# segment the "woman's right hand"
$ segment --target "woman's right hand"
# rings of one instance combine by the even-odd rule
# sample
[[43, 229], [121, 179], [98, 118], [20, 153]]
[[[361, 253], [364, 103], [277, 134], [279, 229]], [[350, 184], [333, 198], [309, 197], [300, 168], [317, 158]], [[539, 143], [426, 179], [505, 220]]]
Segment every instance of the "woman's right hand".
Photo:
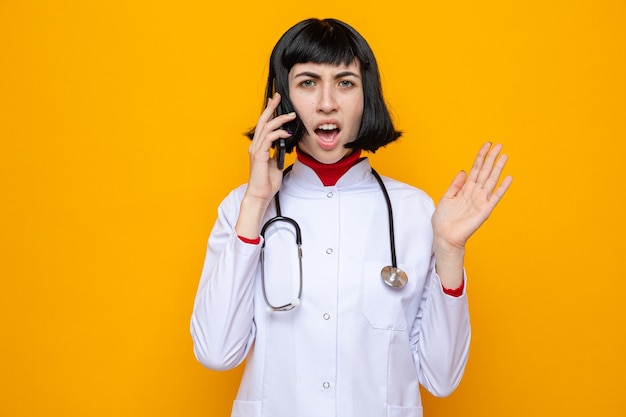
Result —
[[280, 93], [276, 93], [270, 100], [258, 120], [253, 138], [248, 150], [250, 163], [250, 173], [246, 192], [241, 204], [241, 209], [235, 229], [238, 235], [250, 238], [256, 238], [259, 234], [264, 214], [273, 197], [279, 189], [282, 181], [282, 171], [278, 169], [276, 158], [271, 156], [271, 150], [273, 142], [280, 139], [287, 139], [292, 135], [280, 127], [296, 118], [295, 112], [273, 117], [281, 99]]

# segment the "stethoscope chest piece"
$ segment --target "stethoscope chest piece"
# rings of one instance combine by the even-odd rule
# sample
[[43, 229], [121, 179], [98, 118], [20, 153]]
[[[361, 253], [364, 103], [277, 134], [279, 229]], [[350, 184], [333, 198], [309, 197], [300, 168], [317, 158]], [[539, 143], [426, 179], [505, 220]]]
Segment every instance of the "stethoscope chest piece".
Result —
[[393, 288], [403, 288], [406, 284], [408, 282], [408, 278], [405, 272], [400, 269], [396, 267], [389, 266], [385, 266], [381, 271], [381, 275], [384, 283], [389, 286]]

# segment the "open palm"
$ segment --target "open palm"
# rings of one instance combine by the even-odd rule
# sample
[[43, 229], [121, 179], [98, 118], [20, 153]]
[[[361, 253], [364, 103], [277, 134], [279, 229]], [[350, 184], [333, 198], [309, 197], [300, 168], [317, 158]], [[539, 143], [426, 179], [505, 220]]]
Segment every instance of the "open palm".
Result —
[[499, 155], [503, 145], [497, 144], [492, 147], [489, 141], [480, 148], [469, 174], [462, 171], [455, 178], [438, 204], [432, 217], [433, 230], [436, 236], [446, 242], [450, 247], [463, 248], [470, 237], [485, 222], [504, 195], [512, 182], [512, 176], [506, 176], [498, 186], [499, 180], [507, 160], [507, 155]]

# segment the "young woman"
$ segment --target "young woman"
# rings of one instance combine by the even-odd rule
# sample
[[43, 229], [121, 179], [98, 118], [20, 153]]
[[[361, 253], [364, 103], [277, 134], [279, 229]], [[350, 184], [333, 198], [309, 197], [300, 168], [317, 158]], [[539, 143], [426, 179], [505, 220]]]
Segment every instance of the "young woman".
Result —
[[[246, 369], [233, 407], [232, 416], [261, 417], [308, 416], [369, 417], [394, 416], [415, 417], [423, 415], [418, 383], [437, 396], [449, 395], [460, 382], [468, 356], [470, 326], [463, 265], [466, 242], [490, 214], [511, 183], [510, 176], [498, 184], [506, 159], [499, 146], [483, 145], [469, 174], [459, 173], [435, 210], [432, 200], [421, 190], [388, 178], [380, 178], [360, 151], [372, 152], [398, 138], [383, 99], [376, 60], [367, 42], [352, 28], [341, 21], [311, 19], [296, 24], [282, 36], [271, 53], [266, 105], [251, 136], [249, 182], [231, 192], [220, 206], [218, 218], [211, 234], [190, 325], [197, 359], [210, 369], [231, 369], [246, 359]], [[282, 140], [288, 153], [296, 148], [297, 161], [285, 175], [276, 163]]]

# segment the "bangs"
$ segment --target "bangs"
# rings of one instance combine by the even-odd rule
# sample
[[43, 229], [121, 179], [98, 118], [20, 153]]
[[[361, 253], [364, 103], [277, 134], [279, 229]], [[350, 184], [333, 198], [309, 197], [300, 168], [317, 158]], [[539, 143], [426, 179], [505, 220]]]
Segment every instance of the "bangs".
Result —
[[[357, 139], [344, 146], [374, 152], [379, 148], [395, 140], [402, 134], [394, 126], [383, 98], [378, 67], [373, 52], [363, 37], [353, 28], [347, 24], [335, 19], [327, 19], [321, 20], [313, 18], [299, 22], [282, 35], [272, 51], [271, 55], [265, 95], [266, 99], [272, 98], [276, 92], [281, 93], [281, 101], [276, 110], [276, 114], [285, 114], [295, 111], [289, 95], [289, 73], [294, 65], [306, 63], [326, 64], [338, 66], [343, 65], [348, 66], [357, 61], [360, 67], [365, 106]], [[291, 137], [286, 140], [286, 151], [291, 152], [307, 131], [302, 122], [298, 118], [283, 125], [284, 129], [292, 132]], [[254, 136], [255, 128], [245, 133], [251, 140]]]
[[367, 58], [358, 55], [359, 48], [356, 40], [351, 32], [347, 28], [325, 21], [320, 24], [312, 24], [305, 27], [299, 33], [294, 36], [293, 40], [285, 49], [281, 58], [282, 64], [286, 68], [292, 68], [295, 64], [311, 62], [320, 64], [345, 65], [349, 65], [357, 59], [363, 67], [368, 65]]

